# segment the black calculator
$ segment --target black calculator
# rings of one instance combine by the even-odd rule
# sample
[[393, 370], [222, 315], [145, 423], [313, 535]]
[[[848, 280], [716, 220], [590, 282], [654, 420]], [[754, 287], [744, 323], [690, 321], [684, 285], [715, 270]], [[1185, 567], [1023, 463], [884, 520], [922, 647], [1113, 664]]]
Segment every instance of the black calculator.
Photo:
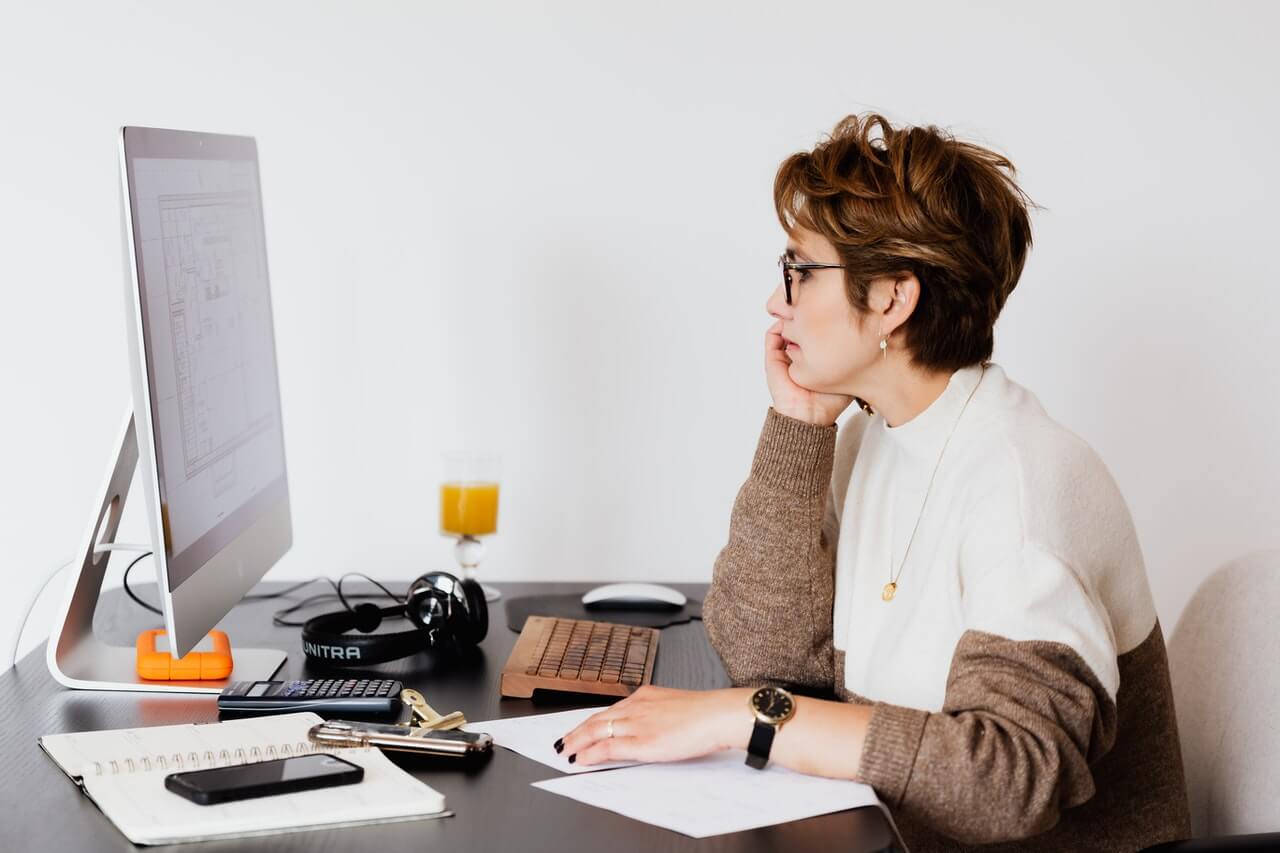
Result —
[[401, 710], [400, 695], [403, 685], [397, 680], [349, 679], [311, 679], [292, 681], [253, 681], [233, 683], [223, 690], [218, 699], [219, 710], [226, 711], [258, 713], [312, 711], [327, 713], [360, 714], [389, 714]]

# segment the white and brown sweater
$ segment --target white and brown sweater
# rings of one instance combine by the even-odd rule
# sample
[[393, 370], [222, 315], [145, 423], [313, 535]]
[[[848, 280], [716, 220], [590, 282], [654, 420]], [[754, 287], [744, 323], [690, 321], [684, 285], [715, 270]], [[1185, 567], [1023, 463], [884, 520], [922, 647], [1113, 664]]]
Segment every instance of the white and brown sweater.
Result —
[[[896, 429], [858, 412], [841, 429], [816, 427], [769, 410], [749, 478], [735, 500], [728, 543], [718, 558], [703, 614], [708, 633], [735, 684], [779, 683], [830, 691], [848, 701], [874, 704], [858, 773], [892, 809], [908, 844], [919, 851], [960, 849], [1129, 851], [1190, 835], [1188, 808], [1165, 651], [1133, 522], [1117, 486], [1095, 451], [1047, 415], [1034, 396], [993, 364], [956, 370], [942, 395], [924, 412]], [[881, 589], [898, 570], [935, 464], [955, 424], [892, 601], [882, 601]]]

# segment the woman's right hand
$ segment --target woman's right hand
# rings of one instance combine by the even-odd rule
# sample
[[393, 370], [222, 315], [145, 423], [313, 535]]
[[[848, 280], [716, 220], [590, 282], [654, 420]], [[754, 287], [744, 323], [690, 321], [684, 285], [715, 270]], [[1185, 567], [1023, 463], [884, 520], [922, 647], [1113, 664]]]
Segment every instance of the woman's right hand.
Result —
[[791, 360], [785, 349], [785, 344], [781, 334], [781, 320], [766, 330], [765, 367], [768, 388], [773, 399], [773, 407], [778, 413], [819, 426], [832, 426], [842, 412], [852, 403], [854, 398], [850, 396], [812, 391], [795, 383], [788, 374]]

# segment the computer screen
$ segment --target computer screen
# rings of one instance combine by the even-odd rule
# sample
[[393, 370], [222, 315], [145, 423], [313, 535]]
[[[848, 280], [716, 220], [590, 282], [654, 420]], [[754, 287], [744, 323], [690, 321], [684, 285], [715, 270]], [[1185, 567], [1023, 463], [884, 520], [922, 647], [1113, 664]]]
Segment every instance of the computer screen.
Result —
[[271, 306], [257, 165], [253, 159], [223, 159], [216, 158], [134, 157], [130, 160], [132, 203], [146, 369], [148, 374], [157, 471], [170, 590], [176, 588], [251, 524], [260, 509], [286, 497], [287, 491]]

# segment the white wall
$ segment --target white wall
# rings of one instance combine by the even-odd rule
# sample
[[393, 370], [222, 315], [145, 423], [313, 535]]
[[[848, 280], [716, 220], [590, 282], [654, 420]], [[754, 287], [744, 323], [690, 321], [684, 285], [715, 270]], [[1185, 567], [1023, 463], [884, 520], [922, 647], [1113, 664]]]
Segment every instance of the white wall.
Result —
[[[1200, 579], [1224, 559], [1280, 542], [1280, 415], [1273, 322], [1280, 311], [1275, 235], [1278, 6], [1265, 3], [888, 3], [424, 4], [414, 3], [7, 3], [0, 12], [0, 258], [2, 279], [0, 470], [0, 625], [12, 625], [44, 572], [75, 549], [129, 395], [123, 319], [115, 131], [123, 123], [254, 134], [260, 146], [297, 545], [272, 576], [290, 579], [357, 569], [400, 582], [452, 560], [434, 522], [440, 450], [471, 443], [505, 453], [502, 523], [483, 573], [490, 579], [708, 579], [768, 402], [759, 353], [782, 235], [772, 214], [774, 168], [849, 112], [875, 108], [900, 121], [939, 123], [1010, 153], [1037, 202], [1036, 249], [998, 327], [996, 360], [1105, 458], [1133, 509], [1166, 632]], [[48, 632], [47, 602], [27, 632], [26, 649]], [[136, 507], [126, 538], [145, 535]]]

